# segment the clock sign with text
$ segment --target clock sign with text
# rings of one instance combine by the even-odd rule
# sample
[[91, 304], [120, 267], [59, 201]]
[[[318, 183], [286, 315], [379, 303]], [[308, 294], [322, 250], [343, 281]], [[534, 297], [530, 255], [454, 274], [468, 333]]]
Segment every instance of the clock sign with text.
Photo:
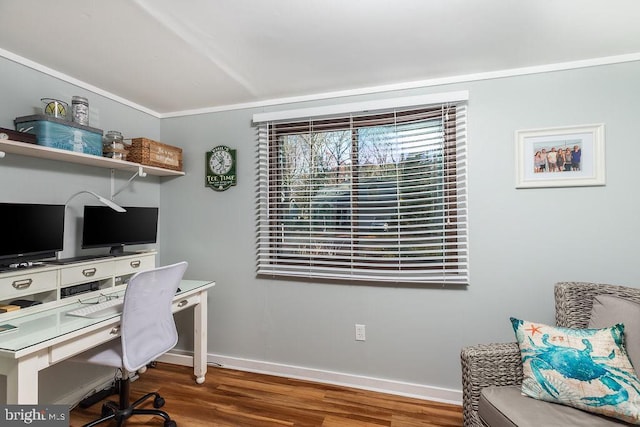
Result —
[[206, 172], [205, 181], [205, 185], [217, 191], [224, 191], [237, 184], [236, 165], [236, 150], [233, 150], [226, 146], [220, 145], [207, 152], [206, 153], [206, 163], [205, 168]]

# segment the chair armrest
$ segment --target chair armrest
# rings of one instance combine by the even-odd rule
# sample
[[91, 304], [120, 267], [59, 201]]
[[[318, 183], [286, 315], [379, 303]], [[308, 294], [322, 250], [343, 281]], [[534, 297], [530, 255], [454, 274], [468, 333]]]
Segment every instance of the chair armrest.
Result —
[[481, 344], [465, 347], [461, 351], [463, 402], [463, 418], [465, 427], [471, 427], [482, 426], [477, 414], [479, 400], [482, 387], [495, 386], [518, 385], [522, 383], [522, 364], [520, 351], [517, 343], [505, 343]]

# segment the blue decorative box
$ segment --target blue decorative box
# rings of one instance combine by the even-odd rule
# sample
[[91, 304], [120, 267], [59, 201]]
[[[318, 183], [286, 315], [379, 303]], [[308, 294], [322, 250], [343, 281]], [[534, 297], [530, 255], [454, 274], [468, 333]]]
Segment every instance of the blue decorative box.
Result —
[[102, 139], [103, 131], [98, 129], [61, 119], [45, 115], [33, 115], [29, 116], [19, 117], [14, 120], [16, 130], [25, 130], [31, 128], [28, 132], [36, 135], [38, 145], [99, 156], [103, 155]]

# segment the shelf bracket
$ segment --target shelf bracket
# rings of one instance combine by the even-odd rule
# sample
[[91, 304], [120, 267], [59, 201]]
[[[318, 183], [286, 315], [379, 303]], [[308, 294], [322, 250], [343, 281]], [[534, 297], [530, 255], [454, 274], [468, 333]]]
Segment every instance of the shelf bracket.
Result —
[[114, 192], [115, 186], [115, 170], [111, 168], [111, 199], [112, 201], [115, 197], [117, 195], [130, 185], [135, 178], [139, 176], [140, 177], [146, 177], [147, 175], [142, 166], [138, 166], [138, 171], [118, 190]]

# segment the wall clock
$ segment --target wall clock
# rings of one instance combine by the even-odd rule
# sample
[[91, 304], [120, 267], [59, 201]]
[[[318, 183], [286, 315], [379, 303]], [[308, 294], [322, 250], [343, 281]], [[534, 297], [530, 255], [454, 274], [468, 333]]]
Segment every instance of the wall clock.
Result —
[[205, 185], [217, 191], [224, 191], [237, 184], [236, 165], [236, 150], [232, 149], [224, 145], [220, 145], [207, 152], [205, 156], [206, 160], [205, 169]]

